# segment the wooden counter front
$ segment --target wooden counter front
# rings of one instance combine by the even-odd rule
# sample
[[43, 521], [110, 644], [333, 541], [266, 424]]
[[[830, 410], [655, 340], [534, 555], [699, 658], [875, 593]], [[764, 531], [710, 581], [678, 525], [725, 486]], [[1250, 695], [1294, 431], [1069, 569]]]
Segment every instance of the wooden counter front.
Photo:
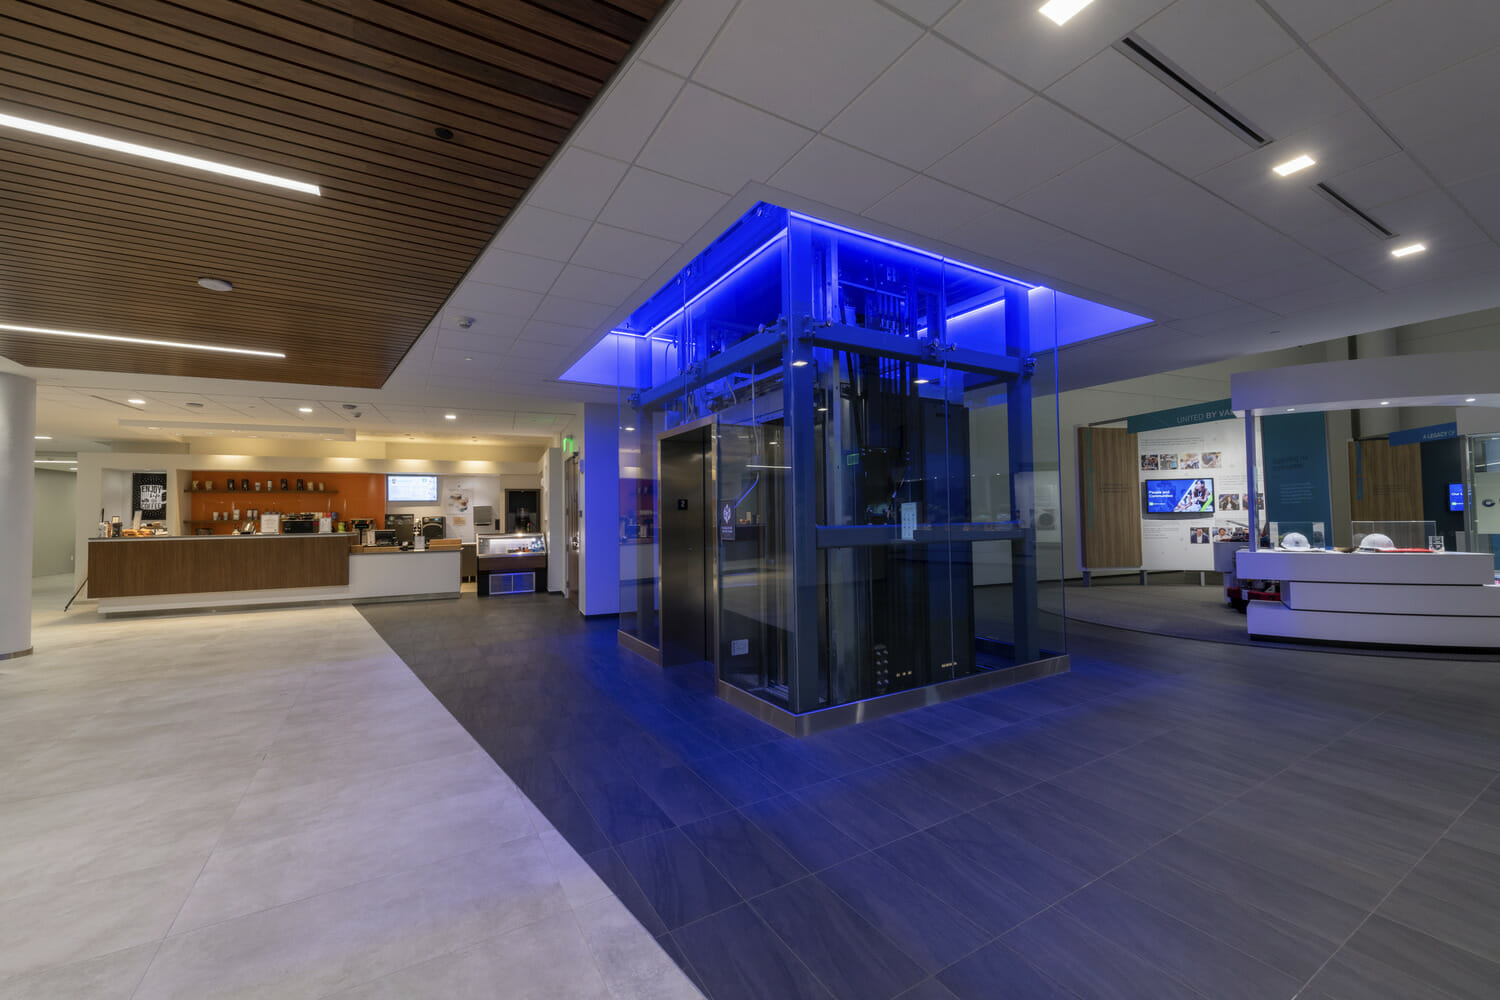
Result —
[[343, 586], [349, 584], [349, 559], [353, 533], [334, 534], [166, 537], [90, 541], [88, 557], [88, 597], [106, 598], [311, 587]]

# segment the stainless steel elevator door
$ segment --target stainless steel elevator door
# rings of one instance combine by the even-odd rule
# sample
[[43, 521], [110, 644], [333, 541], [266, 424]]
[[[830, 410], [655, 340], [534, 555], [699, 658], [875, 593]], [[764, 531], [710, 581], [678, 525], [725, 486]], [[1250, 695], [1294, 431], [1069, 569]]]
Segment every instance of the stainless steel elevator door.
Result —
[[716, 546], [712, 500], [712, 427], [704, 426], [660, 439], [660, 527], [661, 649], [663, 666], [714, 660], [714, 618], [716, 614], [714, 567]]

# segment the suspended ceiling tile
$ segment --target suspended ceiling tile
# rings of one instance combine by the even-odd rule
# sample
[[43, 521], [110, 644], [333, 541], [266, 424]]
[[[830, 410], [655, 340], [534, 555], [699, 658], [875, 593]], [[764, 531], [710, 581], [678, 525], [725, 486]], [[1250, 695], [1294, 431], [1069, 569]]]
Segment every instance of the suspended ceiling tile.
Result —
[[1433, 189], [1433, 180], [1405, 153], [1397, 153], [1352, 170], [1330, 177], [1329, 184], [1357, 204], [1378, 207], [1388, 202], [1413, 196]]
[[562, 269], [564, 265], [556, 260], [496, 248], [492, 248], [483, 254], [465, 278], [463, 285], [474, 283], [490, 284], [542, 293], [548, 291]]
[[542, 176], [528, 193], [528, 205], [589, 219], [596, 217], [629, 167], [625, 162], [573, 146], [565, 149], [549, 163]]
[[559, 360], [561, 355], [565, 350], [559, 344], [540, 340], [521, 340], [505, 353], [509, 357], [518, 360]]
[[1311, 311], [1368, 299], [1372, 293], [1371, 283], [1360, 278], [1347, 274], [1334, 279], [1310, 285], [1280, 295], [1269, 295], [1261, 302], [1266, 308], [1283, 316], [1296, 316]]
[[958, 0], [889, 0], [890, 5], [927, 26], [933, 25], [955, 6]]
[[540, 293], [474, 282], [468, 283], [451, 298], [449, 307], [443, 313], [442, 327], [447, 328], [455, 327], [463, 316], [475, 317], [481, 313], [488, 317], [529, 318], [544, 298]]
[[552, 287], [552, 295], [614, 307], [619, 306], [641, 289], [641, 281], [633, 277], [572, 264], [565, 268]]
[[1061, 27], [1039, 13], [1040, 3], [996, 3], [992, 0], [964, 0], [935, 28], [940, 34], [1035, 90], [1045, 89], [1168, 5], [1171, 0], [1113, 0], [1091, 4]]
[[1500, 30], [1500, 4], [1467, 0], [1393, 0], [1312, 42], [1313, 50], [1366, 102], [1406, 86], [1491, 49]]
[[864, 216], [914, 232], [925, 232], [940, 237], [995, 208], [994, 204], [967, 192], [924, 175], [917, 175], [867, 210]]
[[549, 295], [536, 312], [534, 319], [560, 324], [584, 327], [597, 327], [603, 325], [613, 311], [613, 307], [589, 302]]
[[1245, 154], [1252, 148], [1195, 107], [1189, 106], [1129, 139], [1131, 145], [1186, 176], [1194, 177]]
[[739, 0], [694, 0], [694, 2], [672, 4], [664, 14], [660, 23], [654, 26], [641, 50], [641, 59], [684, 77], [689, 75], [722, 27]]
[[1493, 127], [1496, 108], [1500, 105], [1500, 46], [1379, 97], [1370, 102], [1371, 109], [1378, 119], [1402, 141], [1410, 144], [1477, 127]]
[[736, 193], [747, 181], [767, 179], [812, 137], [810, 132], [760, 110], [689, 83], [637, 158], [637, 164], [729, 194]]
[[1108, 135], [1048, 101], [1035, 97], [925, 172], [992, 201], [1005, 202], [1116, 144]]
[[571, 141], [576, 146], [627, 162], [633, 161], [676, 97], [685, 82], [682, 78], [644, 62], [636, 62], [629, 67], [590, 113]]
[[[760, 0], [739, 5], [693, 73], [694, 80], [786, 119], [819, 130], [922, 34], [920, 27], [880, 6], [863, 0]], [[776, 71], [776, 66], [796, 66], [794, 73]], [[768, 65], [768, 55], [774, 53], [773, 63]]]
[[1389, 0], [1267, 0], [1270, 7], [1305, 41], [1311, 41], [1349, 22], [1383, 4]]
[[1417, 155], [1421, 163], [1433, 173], [1440, 183], [1447, 185], [1461, 185], [1475, 178], [1487, 175], [1500, 160], [1500, 120], [1493, 119], [1483, 125], [1462, 128], [1422, 143]]
[[1188, 106], [1185, 100], [1112, 48], [1103, 51], [1047, 89], [1046, 94], [1117, 137], [1131, 136], [1160, 122]]
[[1031, 92], [933, 34], [919, 40], [878, 78], [824, 130], [826, 134], [917, 170], [923, 170], [1029, 99]]
[[1304, 51], [1299, 48], [1243, 77], [1220, 92], [1234, 110], [1271, 137], [1285, 136], [1316, 125], [1353, 107], [1353, 101], [1334, 79]]
[[573, 257], [573, 263], [644, 279], [660, 268], [673, 253], [680, 249], [680, 244], [611, 226], [596, 224], [590, 230]]
[[1298, 43], [1253, 0], [1179, 0], [1141, 26], [1137, 34], [1169, 60], [1212, 91], [1221, 91], [1236, 80], [1294, 51]]
[[524, 206], [511, 214], [493, 244], [494, 248], [567, 262], [590, 227], [590, 221], [541, 208]]
[[[596, 331], [590, 328], [569, 326], [541, 321], [532, 321], [527, 326], [517, 346], [521, 347], [521, 343], [543, 343], [551, 345], [575, 346], [592, 337]], [[555, 351], [547, 356], [555, 358], [559, 356]]]
[[436, 346], [456, 350], [500, 351], [509, 347], [519, 334], [519, 330], [514, 333], [489, 329], [476, 328], [468, 331], [443, 331], [435, 340]]
[[728, 197], [723, 193], [640, 167], [634, 167], [627, 174], [601, 213], [598, 221], [622, 228], [679, 242], [686, 242], [727, 203]]
[[770, 180], [772, 186], [839, 208], [858, 213], [863, 211], [914, 176], [911, 171], [829, 138], [817, 136]]

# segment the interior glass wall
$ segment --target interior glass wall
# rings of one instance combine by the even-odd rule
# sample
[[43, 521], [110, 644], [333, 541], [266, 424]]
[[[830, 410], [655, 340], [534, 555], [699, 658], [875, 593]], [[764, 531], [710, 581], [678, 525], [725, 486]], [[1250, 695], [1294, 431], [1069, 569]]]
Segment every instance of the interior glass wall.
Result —
[[656, 648], [675, 625], [663, 615], [659, 525], [690, 506], [687, 496], [663, 496], [662, 443], [680, 429], [712, 428], [712, 557], [717, 615], [708, 659], [721, 680], [793, 713], [804, 713], [1035, 661], [1064, 652], [1057, 389], [1058, 297], [1054, 292], [763, 204], [712, 245], [606, 342], [620, 376], [622, 633]]

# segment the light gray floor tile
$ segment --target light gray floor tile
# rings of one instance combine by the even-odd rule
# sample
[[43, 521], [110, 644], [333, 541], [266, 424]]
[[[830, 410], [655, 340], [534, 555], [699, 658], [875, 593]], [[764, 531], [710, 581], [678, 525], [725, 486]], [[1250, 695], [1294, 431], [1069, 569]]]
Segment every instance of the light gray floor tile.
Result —
[[48, 968], [38, 972], [0, 980], [0, 1000], [41, 1000], [46, 997], [70, 1000], [129, 1000], [158, 948], [155, 941], [95, 958]]
[[576, 909], [578, 923], [615, 1000], [701, 1000], [701, 993], [684, 977], [679, 969], [617, 898], [611, 895]]

